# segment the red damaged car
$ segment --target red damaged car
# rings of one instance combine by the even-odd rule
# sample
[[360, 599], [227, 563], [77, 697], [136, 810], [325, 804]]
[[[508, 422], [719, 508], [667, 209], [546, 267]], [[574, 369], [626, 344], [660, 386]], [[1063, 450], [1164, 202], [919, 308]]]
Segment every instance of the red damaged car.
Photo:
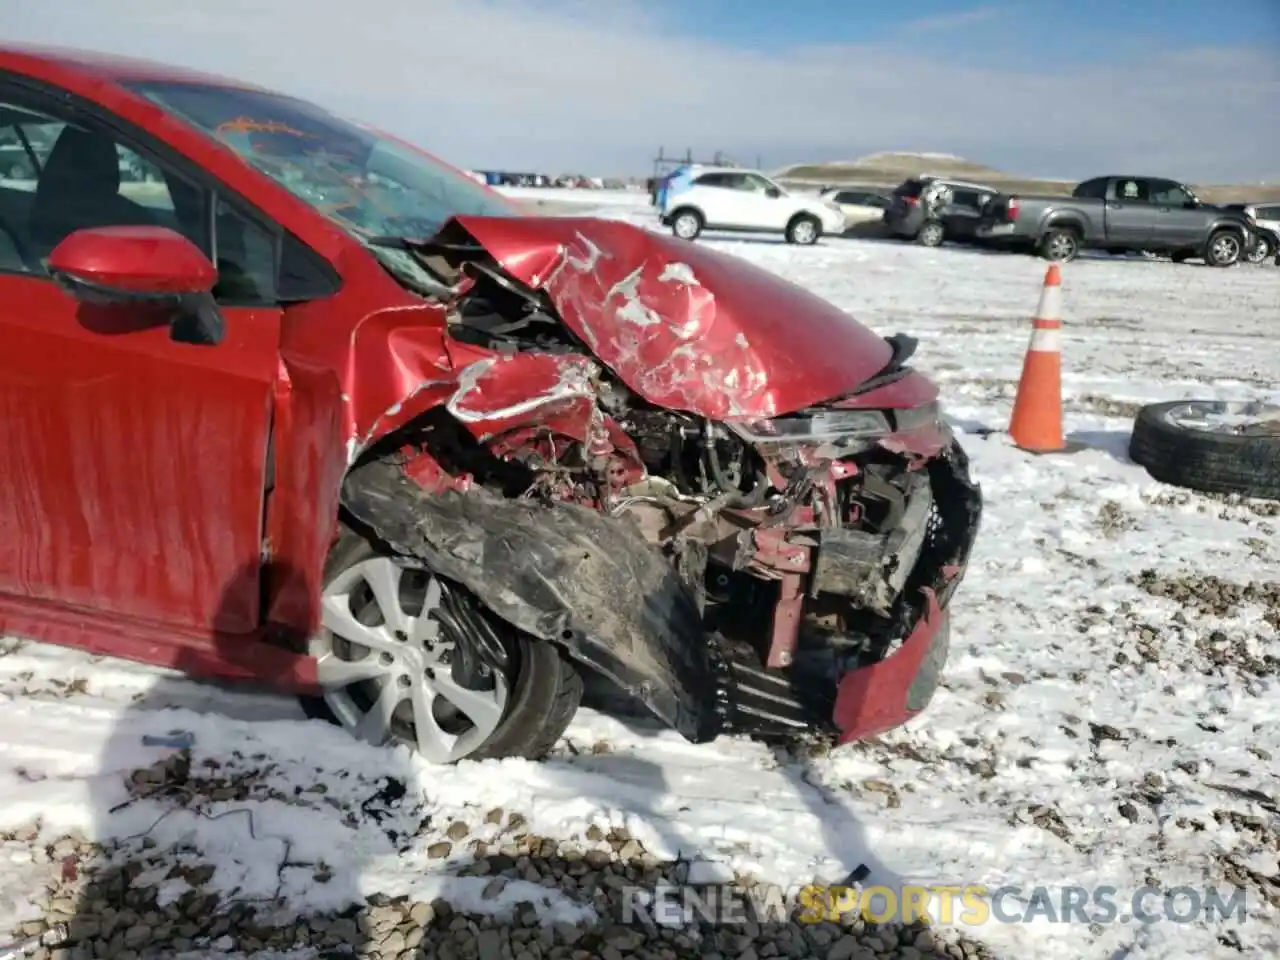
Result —
[[26, 156], [25, 179], [0, 179], [0, 438], [0, 632], [297, 692], [319, 713], [374, 743], [404, 741], [432, 760], [544, 754], [570, 721], [591, 671], [614, 681], [691, 741], [819, 727], [847, 742], [902, 724], [930, 701], [948, 652], [948, 604], [964, 570], [982, 508], [963, 453], [940, 416], [935, 386], [906, 364], [915, 342], [878, 336], [822, 299], [729, 255], [615, 221], [523, 217], [497, 194], [413, 147], [288, 96], [183, 70], [82, 52], [0, 46], [0, 139]]

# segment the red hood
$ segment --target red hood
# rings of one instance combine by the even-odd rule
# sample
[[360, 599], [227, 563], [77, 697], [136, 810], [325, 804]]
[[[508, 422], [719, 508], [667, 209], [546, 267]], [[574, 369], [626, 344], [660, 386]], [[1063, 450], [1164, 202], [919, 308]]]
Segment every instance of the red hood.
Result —
[[769, 418], [846, 394], [883, 369], [893, 352], [884, 339], [823, 299], [760, 268], [707, 247], [617, 221], [581, 218], [503, 218], [459, 217], [457, 222], [512, 276], [532, 288], [546, 290], [564, 322], [630, 388], [653, 404], [718, 420]]

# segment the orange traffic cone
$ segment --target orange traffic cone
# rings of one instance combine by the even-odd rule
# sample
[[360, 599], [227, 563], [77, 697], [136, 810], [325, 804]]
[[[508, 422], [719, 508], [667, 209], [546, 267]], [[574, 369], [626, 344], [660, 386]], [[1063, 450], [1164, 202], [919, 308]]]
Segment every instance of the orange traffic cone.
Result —
[[1028, 350], [1026, 354], [1008, 432], [1016, 446], [1028, 452], [1041, 453], [1064, 451], [1067, 447], [1064, 437], [1061, 392], [1061, 283], [1059, 266], [1055, 263], [1048, 267], [1045, 277]]

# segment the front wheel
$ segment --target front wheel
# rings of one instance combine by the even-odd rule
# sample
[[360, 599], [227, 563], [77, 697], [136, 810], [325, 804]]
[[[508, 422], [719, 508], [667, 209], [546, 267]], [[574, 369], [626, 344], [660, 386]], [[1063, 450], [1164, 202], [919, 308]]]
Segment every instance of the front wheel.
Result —
[[787, 242], [800, 245], [814, 245], [821, 235], [821, 225], [818, 220], [810, 216], [800, 216], [793, 219], [787, 226], [785, 235]]
[[1267, 260], [1276, 252], [1268, 238], [1260, 236], [1252, 252], [1248, 255], [1247, 259], [1250, 264], [1260, 264]]
[[925, 223], [920, 229], [916, 238], [918, 243], [927, 247], [939, 247], [945, 239], [945, 228], [941, 222], [932, 220]]
[[1206, 263], [1215, 267], [1228, 267], [1237, 263], [1240, 259], [1243, 252], [1243, 246], [1241, 236], [1233, 230], [1218, 230], [1210, 237], [1207, 244], [1204, 258]]
[[326, 563], [321, 596], [321, 627], [309, 644], [323, 696], [302, 699], [307, 715], [338, 724], [357, 738], [374, 745], [405, 744], [434, 764], [502, 757], [540, 758], [548, 752], [570, 722], [582, 697], [582, 679], [572, 665], [555, 646], [527, 637], [491, 616], [469, 593], [434, 576], [426, 567], [405, 567], [351, 531], [344, 531]]

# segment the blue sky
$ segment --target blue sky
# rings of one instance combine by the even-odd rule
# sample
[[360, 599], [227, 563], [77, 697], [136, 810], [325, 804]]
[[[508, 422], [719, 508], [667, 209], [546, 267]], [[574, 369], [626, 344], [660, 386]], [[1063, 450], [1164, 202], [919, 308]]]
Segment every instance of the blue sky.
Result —
[[346, 0], [2, 0], [9, 38], [92, 47], [169, 61], [247, 79], [306, 97], [405, 136], [466, 167], [645, 175], [656, 148], [728, 155], [772, 169], [792, 162], [845, 160], [880, 151], [944, 152], [1023, 174], [1080, 179], [1109, 172], [1145, 172], [1199, 183], [1280, 181], [1280, 0], [911, 0], [895, 4], [874, 0], [383, 0], [355, 8]]
[[1034, 56], [1053, 48], [1073, 60], [1102, 62], [1125, 52], [1194, 45], [1256, 45], [1280, 54], [1280, 0], [1011, 0], [985, 4], [962, 0], [913, 0], [899, 4], [849, 0], [788, 0], [784, 7], [760, 0], [653, 0], [672, 28], [707, 40], [756, 49], [831, 43], [867, 43], [922, 44], [945, 55], [958, 44], [974, 45], [972, 56], [996, 60], [1007, 55]]

